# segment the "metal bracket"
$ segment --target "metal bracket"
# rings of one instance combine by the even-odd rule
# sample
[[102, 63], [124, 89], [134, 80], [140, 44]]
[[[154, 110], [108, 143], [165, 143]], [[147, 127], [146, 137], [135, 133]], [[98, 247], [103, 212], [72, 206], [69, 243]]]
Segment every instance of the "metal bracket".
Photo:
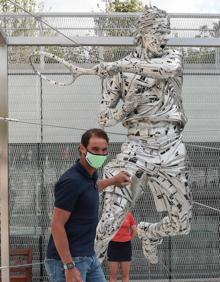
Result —
[[0, 45], [2, 46], [7, 45], [6, 36], [6, 35], [0, 28]]

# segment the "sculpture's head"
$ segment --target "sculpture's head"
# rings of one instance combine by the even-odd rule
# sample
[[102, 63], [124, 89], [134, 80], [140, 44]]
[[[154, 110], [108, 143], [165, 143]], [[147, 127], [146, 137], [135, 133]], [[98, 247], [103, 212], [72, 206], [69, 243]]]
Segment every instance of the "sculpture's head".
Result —
[[170, 33], [170, 22], [166, 12], [157, 8], [156, 6], [151, 7], [145, 6], [145, 10], [143, 14], [140, 18], [137, 23], [136, 33], [136, 37], [135, 37], [137, 45], [141, 46], [147, 53], [151, 53], [154, 56], [158, 56], [162, 53], [165, 46], [168, 40], [168, 36]]

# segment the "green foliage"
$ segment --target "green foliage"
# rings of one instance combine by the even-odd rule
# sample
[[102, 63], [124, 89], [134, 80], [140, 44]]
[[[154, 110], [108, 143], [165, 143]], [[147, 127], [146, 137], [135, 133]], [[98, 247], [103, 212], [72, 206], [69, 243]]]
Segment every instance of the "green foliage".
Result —
[[184, 62], [190, 64], [214, 64], [215, 62], [215, 50], [212, 48], [203, 47], [195, 49], [189, 48], [188, 47], [187, 51], [184, 56]]
[[[39, 29], [39, 25], [35, 19], [35, 18], [31, 17], [1, 17], [0, 26], [5, 32], [8, 35], [13, 36], [17, 36], [21, 35], [24, 36], [35, 35], [36, 31], [36, 29]], [[38, 12], [36, 11], [41, 11], [43, 8], [43, 3], [42, 1], [34, 0], [16, 0], [16, 3], [27, 11], [31, 13]], [[0, 12], [7, 13], [16, 13], [14, 14], [22, 13], [26, 13], [22, 9], [17, 6], [12, 4], [6, 0], [0, 0]]]
[[[95, 21], [96, 27], [96, 31], [97, 35], [102, 36], [133, 36], [133, 30], [135, 29], [136, 21], [136, 17], [130, 15], [125, 17], [105, 17], [99, 16]], [[141, 1], [135, 0], [117, 0], [113, 1], [111, 0], [106, 3], [106, 12], [124, 13], [135, 12], [141, 12], [144, 10], [144, 6]], [[128, 54], [131, 50], [131, 48], [125, 47], [120, 47], [116, 48], [110, 47], [106, 47], [103, 51], [101, 55], [104, 61], [114, 61], [120, 59], [124, 54]]]
[[[131, 16], [126, 16], [128, 17], [120, 17], [109, 19], [104, 18], [101, 25], [103, 29], [106, 29], [106, 35], [113, 36], [131, 36], [136, 24], [136, 18], [135, 18]], [[145, 9], [143, 5], [140, 1], [136, 0], [117, 0], [108, 2], [106, 9], [107, 11], [108, 12], [125, 13], [134, 12], [141, 12]]]
[[99, 62], [98, 47], [96, 46], [86, 46], [85, 48], [79, 47], [69, 47], [63, 48], [64, 52], [63, 58], [68, 61], [78, 64], [90, 63], [94, 63], [95, 64]]
[[220, 21], [213, 23], [213, 30], [211, 34], [213, 37], [220, 37]]
[[137, 0], [114, 0], [116, 1], [111, 1], [107, 3], [106, 11], [111, 12], [140, 12], [144, 10], [144, 6], [143, 6], [142, 2], [141, 2]]
[[[33, 0], [15, 0], [16, 3], [21, 6], [26, 10], [29, 12], [33, 12], [40, 11], [43, 9], [43, 1]], [[15, 5], [6, 0], [0, 0], [0, 12], [4, 12], [20, 13], [24, 12], [24, 11]]]
[[[2, 28], [8, 36], [29, 36], [33, 37], [38, 36], [56, 36], [57, 34], [55, 31], [46, 26], [42, 23], [31, 16], [23, 17], [10, 17], [6, 16], [0, 18], [0, 28]], [[89, 61], [87, 52], [81, 47], [71, 48], [67, 48], [56, 46], [41, 46], [40, 50], [52, 53], [66, 60], [77, 63], [84, 63]], [[35, 50], [39, 50], [39, 47], [24, 46], [20, 47], [9, 47], [9, 63], [21, 65], [22, 64], [29, 64], [29, 57]], [[43, 12], [44, 8], [44, 4], [43, 0], [13, 0], [20, 6], [30, 13]], [[7, 13], [26, 13], [22, 9], [12, 4], [6, 0], [0, 0], [0, 12]], [[44, 58], [37, 56], [32, 58], [32, 59], [35, 64], [39, 64], [42, 59], [43, 59], [46, 64], [52, 64], [57, 63], [56, 61], [46, 57]], [[88, 50], [95, 58], [96, 47], [93, 47]]]
[[[5, 32], [7, 36], [36, 36], [41, 34], [41, 32], [45, 35], [54, 35], [55, 33], [54, 31], [46, 29], [45, 31], [40, 31], [40, 26], [44, 28], [44, 25], [37, 21], [34, 17], [30, 16], [24, 17], [13, 17], [5, 16], [0, 18], [0, 28]], [[37, 49], [35, 48], [37, 47], [24, 46], [20, 47], [9, 47], [9, 64], [29, 64], [29, 57], [32, 52]], [[27, 11], [34, 14], [36, 12], [42, 12], [44, 8], [44, 2], [41, 0], [16, 0], [16, 3]], [[0, 12], [5, 13], [13, 13], [17, 14], [21, 13], [25, 14], [24, 10], [11, 3], [6, 0], [0, 0]], [[53, 52], [54, 47], [48, 47], [47, 50], [49, 52]]]
[[[217, 53], [219, 53], [219, 49], [217, 48], [213, 48], [202, 47], [194, 49], [190, 48], [189, 47], [184, 57], [185, 58], [185, 62], [191, 64], [214, 64], [217, 56]], [[206, 25], [202, 25], [199, 30], [199, 34], [194, 37], [201, 38], [220, 37], [220, 21], [212, 23], [212, 29]]]

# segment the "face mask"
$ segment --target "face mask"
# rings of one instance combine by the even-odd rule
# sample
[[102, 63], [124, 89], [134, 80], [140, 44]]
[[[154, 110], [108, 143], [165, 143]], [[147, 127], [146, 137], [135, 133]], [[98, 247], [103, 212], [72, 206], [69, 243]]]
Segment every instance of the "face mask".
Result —
[[94, 168], [97, 169], [101, 167], [107, 158], [108, 155], [107, 154], [105, 155], [99, 155], [91, 153], [88, 151], [87, 150], [86, 156], [87, 157], [85, 157], [89, 165]]

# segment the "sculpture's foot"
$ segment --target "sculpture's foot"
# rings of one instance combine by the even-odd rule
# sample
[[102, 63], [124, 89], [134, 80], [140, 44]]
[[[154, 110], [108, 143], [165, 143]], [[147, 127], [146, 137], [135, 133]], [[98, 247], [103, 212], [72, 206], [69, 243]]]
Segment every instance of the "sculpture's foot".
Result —
[[157, 249], [157, 245], [161, 243], [162, 241], [162, 239], [156, 239], [150, 238], [148, 230], [150, 225], [150, 223], [142, 222], [140, 222], [137, 227], [137, 232], [138, 236], [142, 242], [142, 247], [144, 255], [149, 262], [149, 263], [153, 264], [157, 264], [158, 262]]

